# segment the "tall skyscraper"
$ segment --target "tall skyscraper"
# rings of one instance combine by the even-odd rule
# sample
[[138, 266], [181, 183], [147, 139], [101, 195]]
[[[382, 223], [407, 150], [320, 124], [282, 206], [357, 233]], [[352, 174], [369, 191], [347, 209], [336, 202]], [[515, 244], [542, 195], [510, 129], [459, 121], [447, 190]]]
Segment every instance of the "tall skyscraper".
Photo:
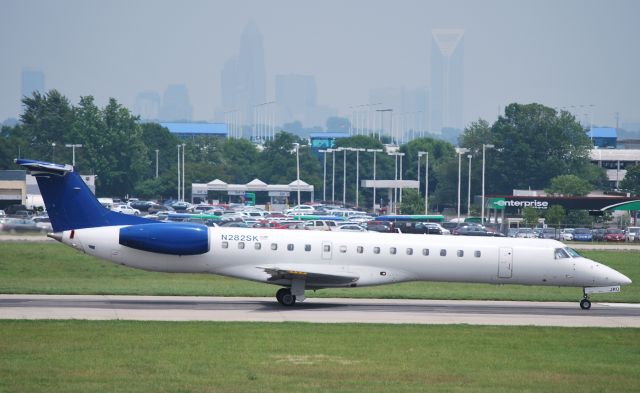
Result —
[[41, 71], [27, 68], [23, 68], [21, 75], [21, 98], [26, 96], [30, 98], [35, 91], [42, 93], [46, 92], [45, 91], [45, 77], [43, 72]]
[[251, 21], [244, 29], [241, 38], [239, 54], [231, 58], [226, 62], [221, 75], [221, 84], [223, 111], [240, 110], [244, 124], [253, 124], [255, 107], [266, 102], [266, 76], [264, 56], [263, 39], [255, 23]]
[[164, 121], [191, 121], [192, 117], [192, 106], [191, 106], [187, 87], [181, 83], [168, 86], [164, 93], [162, 105], [161, 104], [159, 115], [159, 120]]
[[464, 63], [464, 29], [433, 29], [432, 33], [431, 54], [431, 99], [430, 103], [431, 113], [431, 132], [439, 132], [444, 128], [450, 128], [463, 129]]

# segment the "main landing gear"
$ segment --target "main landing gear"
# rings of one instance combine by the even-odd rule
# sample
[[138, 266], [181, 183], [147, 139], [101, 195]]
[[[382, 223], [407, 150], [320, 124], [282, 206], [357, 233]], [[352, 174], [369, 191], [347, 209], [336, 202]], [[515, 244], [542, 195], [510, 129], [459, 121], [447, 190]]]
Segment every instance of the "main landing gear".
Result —
[[282, 288], [277, 291], [276, 296], [277, 301], [281, 304], [285, 306], [292, 306], [295, 304], [296, 300], [296, 296], [292, 294], [290, 289], [288, 288]]
[[589, 299], [589, 295], [586, 292], [584, 288], [583, 289], [583, 298], [580, 302], [580, 305], [581, 309], [585, 310], [589, 310], [591, 307], [591, 303]]

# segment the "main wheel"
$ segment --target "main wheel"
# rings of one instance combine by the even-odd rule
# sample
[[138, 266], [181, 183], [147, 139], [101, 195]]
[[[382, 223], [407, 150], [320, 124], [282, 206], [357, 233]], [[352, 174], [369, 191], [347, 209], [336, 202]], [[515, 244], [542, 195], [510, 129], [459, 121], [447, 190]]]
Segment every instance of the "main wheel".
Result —
[[580, 302], [580, 305], [581, 309], [586, 310], [590, 309], [591, 308], [591, 304], [590, 300], [586, 299], [582, 299]]
[[290, 306], [294, 305], [296, 301], [296, 297], [295, 296], [291, 294], [291, 292], [289, 288], [282, 288], [276, 292], [276, 299], [277, 299], [279, 303], [285, 306]]

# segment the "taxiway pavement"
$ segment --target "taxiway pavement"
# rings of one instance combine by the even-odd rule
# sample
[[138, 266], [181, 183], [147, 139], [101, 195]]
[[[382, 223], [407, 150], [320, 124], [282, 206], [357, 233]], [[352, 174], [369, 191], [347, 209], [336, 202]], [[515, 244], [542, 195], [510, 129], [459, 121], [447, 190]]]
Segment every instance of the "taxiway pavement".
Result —
[[510, 325], [556, 326], [575, 327], [640, 327], [640, 304], [604, 303], [593, 303], [591, 310], [581, 310], [576, 302], [471, 301], [359, 299], [311, 298], [290, 308], [281, 306], [272, 298], [140, 296], [86, 295], [0, 295], [0, 319], [59, 319], [114, 320], [193, 321], [243, 321], [331, 323], [436, 324]]

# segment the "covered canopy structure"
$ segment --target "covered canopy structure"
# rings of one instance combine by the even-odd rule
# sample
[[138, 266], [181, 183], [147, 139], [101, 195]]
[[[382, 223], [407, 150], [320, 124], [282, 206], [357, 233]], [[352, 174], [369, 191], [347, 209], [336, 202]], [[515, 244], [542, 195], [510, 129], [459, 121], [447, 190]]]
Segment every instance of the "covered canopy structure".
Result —
[[222, 192], [230, 197], [235, 196], [243, 196], [247, 193], [267, 192], [272, 206], [280, 205], [284, 205], [287, 199], [293, 194], [297, 194], [298, 190], [302, 193], [308, 193], [309, 198], [304, 198], [314, 202], [314, 186], [307, 183], [302, 180], [295, 180], [288, 184], [268, 184], [256, 178], [245, 184], [230, 184], [218, 179], [216, 179], [208, 183], [192, 183], [192, 193], [191, 202], [196, 203], [206, 201], [209, 192]]

